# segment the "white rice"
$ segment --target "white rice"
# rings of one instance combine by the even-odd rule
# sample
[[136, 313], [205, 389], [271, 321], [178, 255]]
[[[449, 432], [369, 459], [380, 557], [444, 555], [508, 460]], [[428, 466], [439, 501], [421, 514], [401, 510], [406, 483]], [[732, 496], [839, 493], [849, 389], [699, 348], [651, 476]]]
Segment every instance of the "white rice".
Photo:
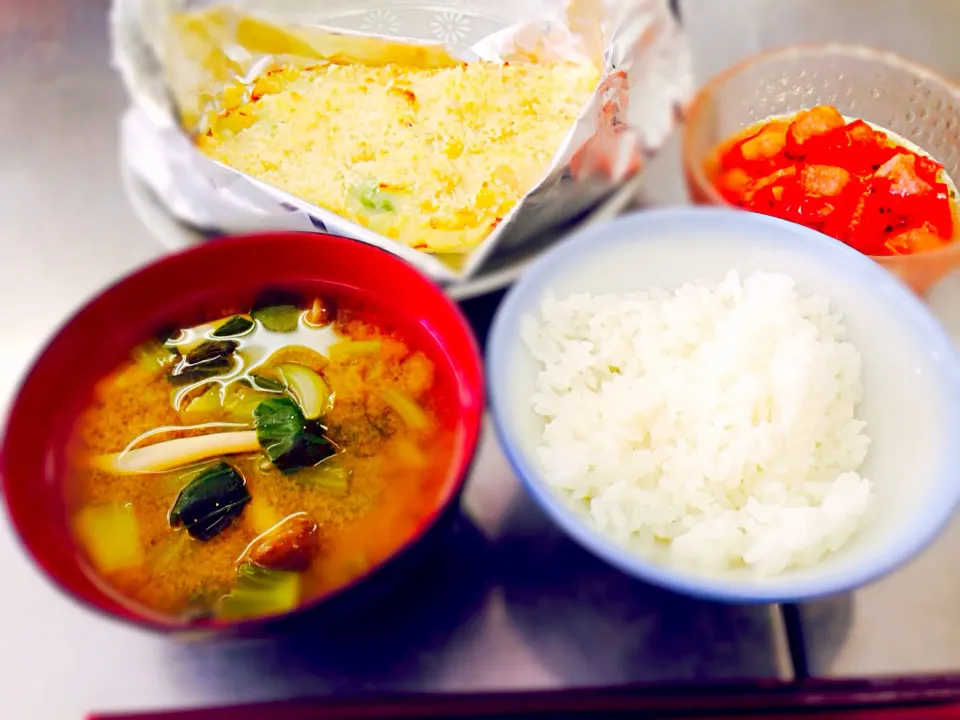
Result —
[[870, 442], [855, 412], [863, 394], [860, 353], [847, 339], [842, 319], [822, 296], [801, 296], [788, 276], [756, 272], [743, 281], [732, 271], [720, 285], [688, 284], [670, 293], [657, 289], [625, 294], [575, 294], [563, 299], [544, 297], [539, 318], [524, 317], [521, 333], [539, 366], [532, 409], [544, 420], [539, 456], [546, 481], [588, 514], [603, 533], [642, 552], [659, 546], [667, 548], [671, 559], [713, 570], [745, 564], [759, 574], [776, 574], [790, 567], [810, 565], [844, 545], [856, 531], [869, 504], [872, 484], [858, 474]]

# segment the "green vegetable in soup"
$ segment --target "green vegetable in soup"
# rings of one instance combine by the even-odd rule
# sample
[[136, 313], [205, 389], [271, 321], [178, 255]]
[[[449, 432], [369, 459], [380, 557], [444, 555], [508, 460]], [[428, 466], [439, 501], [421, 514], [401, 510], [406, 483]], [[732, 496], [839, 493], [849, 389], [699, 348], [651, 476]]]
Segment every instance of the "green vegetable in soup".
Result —
[[171, 527], [183, 526], [192, 537], [202, 541], [208, 541], [227, 528], [241, 513], [251, 498], [244, 479], [240, 473], [227, 463], [222, 462], [212, 468], [201, 473], [187, 484], [179, 494], [169, 514], [169, 520]]
[[281, 382], [257, 373], [250, 373], [248, 377], [254, 388], [267, 392], [282, 393], [285, 389], [285, 385]]
[[269, 331], [281, 333], [293, 332], [298, 326], [300, 316], [302, 312], [299, 308], [293, 305], [275, 305], [254, 310], [252, 315], [257, 320]]
[[212, 619], [216, 617], [216, 608], [219, 602], [219, 595], [205, 589], [200, 589], [190, 594], [187, 600], [187, 604], [182, 613], [182, 617], [186, 620], [195, 622]]
[[212, 332], [212, 336], [218, 338], [223, 338], [238, 337], [247, 334], [255, 327], [255, 323], [249, 318], [241, 315], [236, 315], [229, 319], [214, 331]]
[[381, 340], [368, 340], [364, 341], [342, 340], [330, 346], [328, 354], [331, 360], [338, 360], [360, 355], [369, 355], [379, 353], [382, 347]]
[[234, 353], [239, 346], [237, 342], [232, 340], [210, 340], [202, 343], [190, 351], [185, 356], [185, 360], [188, 365], [198, 365], [229, 357]]
[[406, 425], [416, 430], [426, 429], [429, 425], [429, 419], [425, 411], [413, 400], [399, 391], [389, 388], [383, 390], [380, 394], [382, 399], [399, 415]]
[[300, 469], [314, 465], [335, 453], [335, 448], [324, 435], [325, 427], [314, 421], [308, 421], [294, 401], [288, 398], [270, 398], [260, 403], [254, 414], [257, 438], [270, 461], [285, 474], [293, 473]]
[[371, 211], [378, 212], [391, 212], [395, 210], [395, 206], [393, 196], [381, 190], [378, 183], [374, 181], [370, 181], [362, 184], [356, 188], [357, 197], [364, 208]]
[[300, 598], [301, 577], [295, 572], [264, 569], [250, 563], [244, 563], [238, 569], [237, 583], [232, 591], [221, 599], [218, 613], [221, 618], [233, 620], [255, 618], [287, 612], [295, 608]]
[[144, 369], [150, 371], [156, 370], [170, 363], [177, 357], [170, 349], [166, 347], [158, 340], [152, 340], [137, 347], [133, 352], [133, 359]]
[[[230, 325], [236, 326], [233, 319], [241, 316], [232, 316], [188, 328], [181, 329], [175, 333], [168, 336], [164, 343], [166, 347], [177, 352], [182, 355], [186, 355], [205, 343], [209, 342], [211, 337], [216, 338], [228, 337], [234, 333], [221, 334], [221, 328]], [[253, 326], [253, 322], [248, 320], [251, 326]]]
[[260, 403], [275, 396], [269, 393], [258, 390], [241, 382], [237, 382], [228, 386], [223, 406], [230, 420], [237, 422], [250, 423], [254, 422], [254, 414]]
[[329, 385], [320, 374], [305, 366], [292, 363], [285, 363], [276, 367], [286, 383], [286, 386], [297, 402], [306, 419], [314, 420], [320, 417], [327, 411], [331, 397]]
[[348, 469], [334, 462], [328, 460], [315, 466], [302, 469], [293, 476], [297, 482], [309, 487], [319, 489], [337, 495], [346, 495], [349, 490], [349, 482], [353, 473]]
[[142, 565], [144, 558], [144, 552], [140, 540], [139, 527], [133, 506], [127, 503], [114, 502], [107, 504], [86, 506], [74, 518], [74, 528], [78, 539], [85, 550], [90, 560], [100, 572], [107, 573]]
[[166, 492], [175, 492], [179, 493], [184, 487], [201, 474], [220, 464], [223, 460], [217, 459], [199, 462], [164, 473], [162, 482], [158, 483], [158, 487], [163, 489]]
[[239, 344], [232, 340], [217, 340], [203, 342], [185, 355], [174, 369], [168, 376], [168, 380], [175, 385], [182, 385], [189, 384], [221, 375], [233, 368], [233, 356]]
[[182, 412], [186, 414], [207, 414], [216, 412], [222, 409], [220, 390], [219, 384], [214, 384], [201, 394], [193, 398], [187, 405]]
[[178, 530], [165, 538], [150, 550], [148, 564], [154, 572], [165, 572], [175, 567], [186, 554], [192, 541], [187, 533], [182, 530]]

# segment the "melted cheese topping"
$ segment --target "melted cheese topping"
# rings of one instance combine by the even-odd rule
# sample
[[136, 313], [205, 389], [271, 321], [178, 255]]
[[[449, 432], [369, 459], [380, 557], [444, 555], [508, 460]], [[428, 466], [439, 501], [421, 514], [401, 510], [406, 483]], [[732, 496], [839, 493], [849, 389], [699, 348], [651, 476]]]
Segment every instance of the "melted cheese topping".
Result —
[[599, 71], [587, 64], [503, 64], [480, 62], [450, 68], [419, 69], [393, 65], [379, 66], [323, 64], [306, 68], [285, 67], [260, 78], [252, 87], [234, 86], [224, 90], [218, 111], [211, 111], [196, 144], [214, 159], [406, 245], [430, 252], [463, 252], [480, 242], [542, 177], [599, 80]]

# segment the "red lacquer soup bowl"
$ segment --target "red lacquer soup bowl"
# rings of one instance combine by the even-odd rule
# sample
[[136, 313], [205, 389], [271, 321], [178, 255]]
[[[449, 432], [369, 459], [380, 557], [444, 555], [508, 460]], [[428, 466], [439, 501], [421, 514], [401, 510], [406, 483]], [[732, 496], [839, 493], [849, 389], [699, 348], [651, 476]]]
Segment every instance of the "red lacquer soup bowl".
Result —
[[478, 442], [484, 402], [480, 356], [471, 329], [458, 309], [435, 284], [398, 258], [372, 246], [343, 238], [305, 233], [279, 233], [226, 238], [167, 257], [140, 270], [99, 294], [61, 328], [30, 369], [15, 399], [0, 450], [0, 479], [7, 511], [25, 549], [43, 571], [72, 597], [105, 614], [159, 630], [217, 630], [260, 625], [261, 621], [187, 621], [158, 615], [123, 600], [90, 570], [70, 530], [63, 490], [68, 470], [68, 442], [82, 412], [90, 403], [96, 383], [130, 357], [130, 351], [165, 327], [190, 325], [217, 317], [224, 307], [247, 307], [260, 292], [277, 289], [342, 298], [371, 309], [385, 326], [397, 332], [411, 349], [423, 351], [435, 366], [432, 394], [440, 420], [453, 429], [454, 449], [439, 492], [423, 502], [430, 504], [412, 535], [386, 558], [351, 583], [303, 603], [296, 611], [337, 605], [334, 601], [361, 588], [388, 567], [404, 567], [396, 561], [422, 542], [455, 508]]

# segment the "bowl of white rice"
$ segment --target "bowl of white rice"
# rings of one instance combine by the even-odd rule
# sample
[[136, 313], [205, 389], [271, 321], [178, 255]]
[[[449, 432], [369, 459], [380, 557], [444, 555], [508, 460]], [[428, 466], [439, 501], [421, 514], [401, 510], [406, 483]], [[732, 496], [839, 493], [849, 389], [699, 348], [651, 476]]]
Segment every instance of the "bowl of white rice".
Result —
[[495, 427], [509, 461], [534, 499], [563, 530], [592, 553], [639, 579], [686, 594], [735, 602], [787, 602], [833, 594], [873, 581], [912, 557], [934, 538], [960, 503], [960, 355], [945, 330], [919, 299], [877, 264], [841, 243], [798, 225], [742, 211], [704, 208], [677, 208], [637, 213], [583, 231], [552, 249], [533, 265], [500, 305], [487, 345], [488, 384]]

